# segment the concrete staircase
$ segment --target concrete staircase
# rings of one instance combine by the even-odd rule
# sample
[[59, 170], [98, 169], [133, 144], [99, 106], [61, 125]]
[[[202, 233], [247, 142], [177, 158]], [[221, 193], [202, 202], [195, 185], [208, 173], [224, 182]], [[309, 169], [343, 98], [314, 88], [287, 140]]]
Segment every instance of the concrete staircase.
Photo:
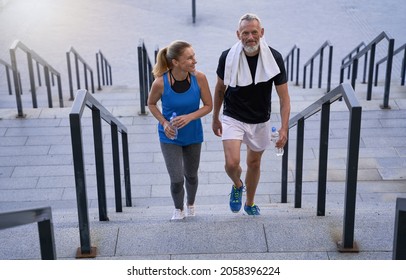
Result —
[[[151, 114], [139, 115], [140, 108], [138, 89], [121, 86], [107, 87], [93, 95], [127, 126], [129, 132], [130, 160], [133, 207], [124, 207], [123, 213], [115, 213], [110, 139], [108, 126], [104, 129], [106, 183], [110, 222], [98, 222], [97, 198], [90, 111], [86, 109], [83, 124], [90, 225], [92, 245], [98, 248], [97, 259], [392, 259], [394, 214], [396, 197], [406, 197], [406, 88], [393, 84], [390, 99], [391, 111], [378, 108], [383, 99], [381, 86], [373, 89], [373, 100], [365, 101], [366, 85], [356, 85], [357, 98], [363, 107], [355, 236], [360, 252], [355, 254], [339, 253], [335, 244], [342, 238], [344, 202], [348, 113], [343, 102], [336, 101], [331, 107], [330, 141], [326, 217], [316, 217], [318, 155], [319, 113], [306, 121], [303, 184], [303, 202], [301, 210], [293, 207], [295, 156], [295, 128], [291, 130], [288, 204], [280, 204], [280, 191], [281, 161], [270, 150], [265, 153], [256, 202], [261, 208], [262, 217], [254, 217], [231, 213], [228, 208], [229, 180], [224, 171], [224, 161], [221, 140], [211, 132], [211, 114], [203, 118], [205, 140], [202, 151], [197, 199], [197, 215], [180, 222], [169, 222], [173, 208], [168, 185], [169, 180], [160, 150], [156, 128], [156, 121]], [[0, 212], [50, 205], [53, 211], [56, 246], [58, 259], [73, 259], [80, 244], [69, 127], [70, 100], [66, 101], [65, 108], [45, 108], [31, 109], [27, 99], [24, 104], [25, 119], [16, 119], [16, 107], [0, 108]], [[0, 231], [1, 259], [39, 259], [40, 255], [36, 224]], [[304, 89], [290, 84], [292, 116], [325, 94], [324, 89]], [[276, 93], [271, 121], [277, 123], [279, 119]], [[11, 104], [14, 97], [2, 94], [0, 104]]]

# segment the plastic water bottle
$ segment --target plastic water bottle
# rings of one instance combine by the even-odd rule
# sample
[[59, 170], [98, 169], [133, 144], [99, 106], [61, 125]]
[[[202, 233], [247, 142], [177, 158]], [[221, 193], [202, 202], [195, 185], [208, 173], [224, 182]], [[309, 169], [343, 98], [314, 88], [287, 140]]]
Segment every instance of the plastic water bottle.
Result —
[[284, 150], [285, 149], [276, 147], [276, 142], [278, 141], [279, 137], [279, 133], [274, 126], [273, 128], [272, 126], [271, 135], [271, 142], [273, 142], [275, 148], [275, 152], [277, 156], [283, 156], [284, 152]]
[[172, 140], [178, 139], [177, 138], [178, 133], [178, 129], [173, 123], [173, 119], [176, 118], [177, 115], [176, 112], [173, 112], [171, 117], [170, 118], [170, 123], [171, 127], [175, 132], [174, 138], [173, 136], [171, 139]]

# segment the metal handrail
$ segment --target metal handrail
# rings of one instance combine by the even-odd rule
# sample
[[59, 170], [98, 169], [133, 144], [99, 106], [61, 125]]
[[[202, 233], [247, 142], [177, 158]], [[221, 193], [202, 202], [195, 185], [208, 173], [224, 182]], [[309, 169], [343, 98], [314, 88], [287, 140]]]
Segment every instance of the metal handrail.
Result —
[[[98, 90], [102, 90], [101, 85], [112, 85], [112, 68], [110, 64], [105, 57], [101, 51], [100, 49], [99, 51], [96, 55], [97, 77], [98, 81]], [[100, 80], [100, 75], [101, 77], [102, 83]], [[101, 76], [100, 74], [101, 71]]]
[[38, 227], [41, 255], [42, 260], [56, 260], [56, 255], [55, 244], [53, 227], [52, 218], [52, 212], [50, 207], [44, 207], [32, 209], [15, 211], [3, 213], [0, 213], [0, 230], [33, 223], [37, 223]]
[[53, 108], [52, 101], [52, 97], [50, 75], [55, 75], [57, 77], [59, 101], [60, 107], [63, 107], [63, 101], [61, 80], [61, 76], [59, 72], [54, 69], [54, 68], [35, 52], [29, 48], [20, 41], [16, 40], [10, 48], [10, 52], [11, 62], [13, 72], [14, 84], [16, 96], [16, 100], [18, 113], [18, 117], [24, 117], [21, 96], [22, 92], [21, 90], [21, 86], [19, 83], [19, 73], [17, 65], [16, 50], [20, 49], [27, 54], [28, 66], [30, 80], [30, 84], [32, 97], [33, 108], [38, 108], [37, 101], [33, 66], [33, 61], [37, 61], [37, 70], [38, 68], [38, 64], [42, 65], [44, 69], [45, 82], [47, 87], [48, 103], [49, 108]]
[[[140, 105], [141, 109], [139, 113], [141, 115], [147, 114], [146, 109], [147, 104], [148, 100], [148, 94], [152, 84], [154, 80], [152, 73], [152, 64], [147, 52], [145, 44], [141, 38], [138, 48], [138, 56], [139, 74], [140, 96]], [[157, 54], [157, 49], [155, 52], [155, 59]]]
[[95, 158], [97, 185], [99, 216], [99, 221], [108, 221], [106, 197], [106, 189], [104, 169], [103, 144], [102, 126], [101, 121], [102, 119], [108, 123], [111, 128], [112, 148], [114, 175], [114, 181], [116, 212], [122, 212], [121, 192], [119, 142], [118, 134], [120, 131], [122, 138], [122, 145], [121, 149], [123, 161], [124, 171], [125, 190], [126, 206], [132, 206], [129, 159], [128, 136], [126, 127], [117, 119], [86, 90], [79, 90], [73, 103], [70, 115], [70, 124], [73, 158], [78, 212], [81, 246], [78, 250], [78, 257], [95, 257], [95, 248], [91, 247], [90, 240], [88, 212], [86, 190], [84, 156], [82, 138], [81, 117], [86, 106], [92, 110], [93, 130]]
[[77, 89], [81, 89], [80, 80], [79, 62], [81, 62], [83, 66], [83, 71], [85, 86], [86, 89], [89, 89], [88, 85], [88, 81], [87, 72], [91, 73], [90, 74], [91, 84], [91, 90], [93, 94], [95, 92], [94, 88], [94, 84], [93, 71], [91, 67], [89, 65], [79, 54], [72, 46], [66, 53], [67, 62], [68, 74], [69, 84], [70, 96], [70, 100], [74, 99], [73, 93], [74, 89], [73, 88], [72, 75], [71, 64], [70, 53], [73, 53], [74, 57], [75, 67], [76, 79], [76, 83]]
[[306, 88], [306, 69], [310, 64], [310, 75], [309, 88], [312, 88], [313, 74], [313, 69], [314, 61], [318, 56], [319, 58], [319, 71], [318, 84], [318, 88], [321, 88], [321, 83], [323, 71], [324, 51], [324, 50], [327, 46], [329, 49], [328, 67], [327, 74], [327, 92], [331, 91], [330, 90], [331, 84], [332, 62], [333, 54], [333, 48], [332, 44], [328, 41], [322, 44], [322, 45], [303, 66], [303, 88]]
[[[341, 62], [341, 65], [345, 64], [348, 61], [352, 59], [353, 55], [357, 54], [360, 50], [366, 46], [364, 42], [361, 42], [360, 44], [356, 46], [353, 50], [351, 50], [349, 54], [344, 57]], [[363, 81], [363, 83], [366, 83], [366, 78], [367, 60], [367, 54], [365, 54], [364, 57], [365, 57], [364, 62]], [[348, 68], [347, 77], [347, 79], [350, 79], [351, 71], [351, 64]]]
[[[0, 64], [4, 66], [5, 66], [6, 76], [7, 83], [9, 94], [10, 95], [12, 95], [12, 86], [10, 74], [10, 71], [12, 71], [12, 65], [1, 59], [0, 60]], [[20, 89], [21, 94], [22, 94], [21, 81], [21, 76], [19, 72], [18, 73], [18, 82]]]
[[[289, 120], [289, 129], [297, 125], [296, 163], [295, 186], [295, 208], [301, 208], [302, 184], [303, 162], [304, 125], [306, 119], [321, 111], [319, 162], [318, 193], [317, 206], [317, 216], [325, 216], [326, 187], [327, 175], [329, 124], [330, 120], [330, 104], [340, 99], [344, 99], [350, 114], [350, 119], [348, 137], [345, 200], [343, 232], [343, 242], [338, 245], [340, 251], [355, 250], [354, 233], [355, 209], [357, 182], [361, 120], [361, 116], [362, 108], [356, 98], [355, 93], [351, 86], [347, 84], [341, 84]], [[283, 156], [282, 163], [281, 203], [287, 203], [287, 198], [288, 156], [289, 146], [287, 141], [285, 148], [285, 152]]]
[[284, 60], [286, 64], [286, 69], [287, 77], [288, 81], [290, 76], [290, 81], [293, 81], [294, 76], [294, 72], [295, 62], [294, 64], [295, 58], [295, 51], [296, 53], [296, 81], [295, 85], [299, 85], [299, 72], [300, 52], [300, 48], [296, 45], [293, 46], [293, 47], [286, 56]]
[[352, 64], [351, 86], [355, 89], [355, 83], [357, 78], [358, 66], [358, 62], [360, 58], [370, 52], [369, 66], [367, 86], [367, 100], [371, 100], [372, 95], [373, 75], [374, 70], [375, 58], [376, 45], [384, 39], [388, 40], [388, 49], [386, 70], [384, 92], [383, 105], [381, 105], [381, 108], [386, 109], [390, 109], [389, 104], [389, 95], [390, 91], [391, 75], [393, 59], [394, 47], [395, 40], [384, 32], [382, 32], [366, 46], [355, 55], [352, 59], [341, 65], [340, 70], [340, 83], [344, 82], [344, 70]]
[[[403, 51], [403, 56], [401, 70], [401, 76], [400, 74], [401, 80], [401, 84], [402, 86], [405, 85], [406, 67], [406, 44], [401, 45], [398, 49], [394, 50], [393, 55], [394, 56]], [[386, 56], [377, 62], [375, 68], [375, 81], [374, 85], [377, 86], [378, 80], [379, 65], [388, 60], [388, 57]]]

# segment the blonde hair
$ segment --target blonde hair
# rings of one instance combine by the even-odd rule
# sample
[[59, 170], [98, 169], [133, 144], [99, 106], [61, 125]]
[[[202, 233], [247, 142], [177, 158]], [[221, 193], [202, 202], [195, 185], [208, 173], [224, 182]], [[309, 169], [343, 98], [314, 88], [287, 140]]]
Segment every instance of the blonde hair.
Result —
[[171, 44], [164, 48], [159, 50], [159, 51], [157, 55], [157, 61], [153, 68], [152, 72], [155, 78], [162, 76], [162, 75], [173, 67], [172, 63], [172, 59], [178, 59], [183, 53], [185, 49], [191, 47], [191, 44], [185, 41], [177, 40], [178, 41], [173, 41]]

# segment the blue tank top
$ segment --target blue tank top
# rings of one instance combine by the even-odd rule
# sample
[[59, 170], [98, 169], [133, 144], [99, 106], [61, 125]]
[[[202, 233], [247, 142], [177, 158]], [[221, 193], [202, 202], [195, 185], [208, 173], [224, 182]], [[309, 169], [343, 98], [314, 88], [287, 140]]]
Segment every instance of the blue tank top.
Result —
[[[166, 72], [163, 76], [164, 86], [164, 90], [161, 98], [162, 108], [162, 113], [166, 120], [169, 120], [173, 112], [176, 112], [177, 116], [188, 114], [198, 110], [200, 106], [200, 89], [198, 85], [196, 77], [190, 74], [191, 84], [188, 90], [182, 93], [176, 93], [171, 87]], [[177, 139], [173, 140], [170, 139], [165, 135], [163, 126], [159, 123], [158, 126], [159, 138], [161, 142], [174, 144], [182, 146], [186, 146], [191, 144], [202, 143], [203, 141], [203, 130], [201, 120], [200, 118], [192, 121], [184, 127], [178, 130], [178, 135]]]

